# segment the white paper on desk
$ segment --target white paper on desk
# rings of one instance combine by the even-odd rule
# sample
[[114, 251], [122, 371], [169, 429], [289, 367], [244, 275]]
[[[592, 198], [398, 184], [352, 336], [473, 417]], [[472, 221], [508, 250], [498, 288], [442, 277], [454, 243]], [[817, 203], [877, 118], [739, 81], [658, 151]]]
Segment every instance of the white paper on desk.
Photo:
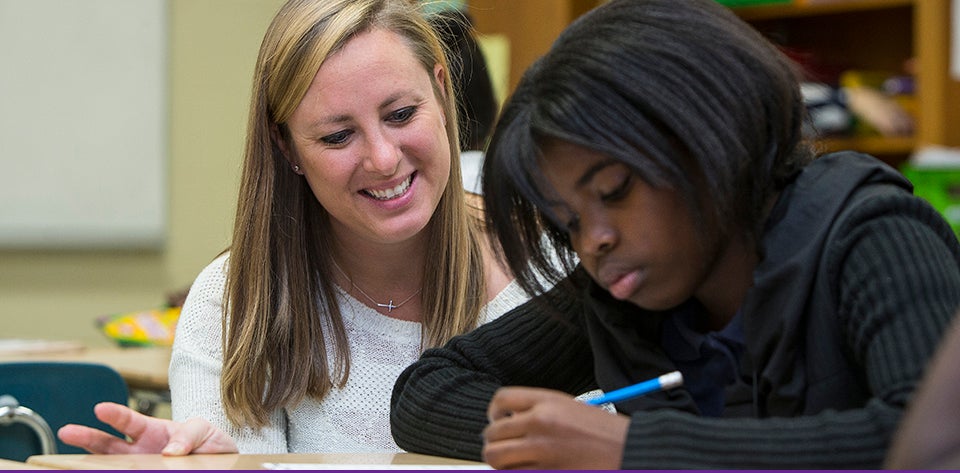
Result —
[[75, 351], [82, 351], [86, 347], [81, 343], [76, 341], [56, 340], [34, 339], [0, 339], [0, 355], [15, 355], [48, 354]]
[[322, 464], [304, 463], [263, 463], [262, 466], [267, 469], [274, 470], [492, 470], [493, 468], [488, 465], [447, 465], [425, 464], [334, 464], [326, 463]]

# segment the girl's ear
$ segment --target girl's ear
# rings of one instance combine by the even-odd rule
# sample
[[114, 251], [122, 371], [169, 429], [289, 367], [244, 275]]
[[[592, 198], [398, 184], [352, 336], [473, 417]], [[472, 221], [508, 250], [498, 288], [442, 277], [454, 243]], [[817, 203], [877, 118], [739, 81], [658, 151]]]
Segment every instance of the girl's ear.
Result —
[[278, 124], [272, 123], [270, 126], [270, 132], [271, 138], [276, 144], [290, 165], [293, 172], [299, 175], [303, 174], [298, 162], [296, 161], [295, 156], [291, 153], [287, 142], [280, 130]]

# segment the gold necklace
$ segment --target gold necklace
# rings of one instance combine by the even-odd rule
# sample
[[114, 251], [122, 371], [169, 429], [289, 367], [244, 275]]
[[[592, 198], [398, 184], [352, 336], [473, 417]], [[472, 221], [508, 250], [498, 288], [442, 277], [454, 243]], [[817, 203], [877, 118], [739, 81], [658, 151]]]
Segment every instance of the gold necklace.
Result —
[[337, 263], [332, 257], [331, 260], [336, 268], [350, 283], [352, 288], [355, 289], [368, 299], [379, 308], [386, 308], [389, 312], [400, 307], [417, 295], [422, 291], [422, 287], [420, 288], [404, 300], [394, 305], [393, 299], [391, 299], [385, 304], [378, 302], [370, 296], [358, 286], [354, 282]]

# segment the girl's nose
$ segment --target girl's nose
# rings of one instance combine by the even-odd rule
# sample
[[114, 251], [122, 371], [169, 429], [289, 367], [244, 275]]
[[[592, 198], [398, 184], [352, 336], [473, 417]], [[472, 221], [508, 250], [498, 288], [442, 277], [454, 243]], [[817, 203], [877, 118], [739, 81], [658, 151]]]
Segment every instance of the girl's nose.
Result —
[[599, 256], [607, 253], [615, 247], [618, 241], [618, 237], [616, 229], [600, 215], [594, 215], [586, 217], [581, 216], [580, 227], [581, 225], [580, 237], [581, 251], [593, 256]]

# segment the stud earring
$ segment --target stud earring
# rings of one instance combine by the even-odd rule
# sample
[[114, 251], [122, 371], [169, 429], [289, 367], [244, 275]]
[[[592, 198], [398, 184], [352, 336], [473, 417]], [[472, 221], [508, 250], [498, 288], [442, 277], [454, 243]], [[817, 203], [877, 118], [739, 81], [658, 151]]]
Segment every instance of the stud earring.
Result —
[[300, 169], [299, 165], [293, 165], [292, 167], [293, 171], [297, 174], [300, 174]]

